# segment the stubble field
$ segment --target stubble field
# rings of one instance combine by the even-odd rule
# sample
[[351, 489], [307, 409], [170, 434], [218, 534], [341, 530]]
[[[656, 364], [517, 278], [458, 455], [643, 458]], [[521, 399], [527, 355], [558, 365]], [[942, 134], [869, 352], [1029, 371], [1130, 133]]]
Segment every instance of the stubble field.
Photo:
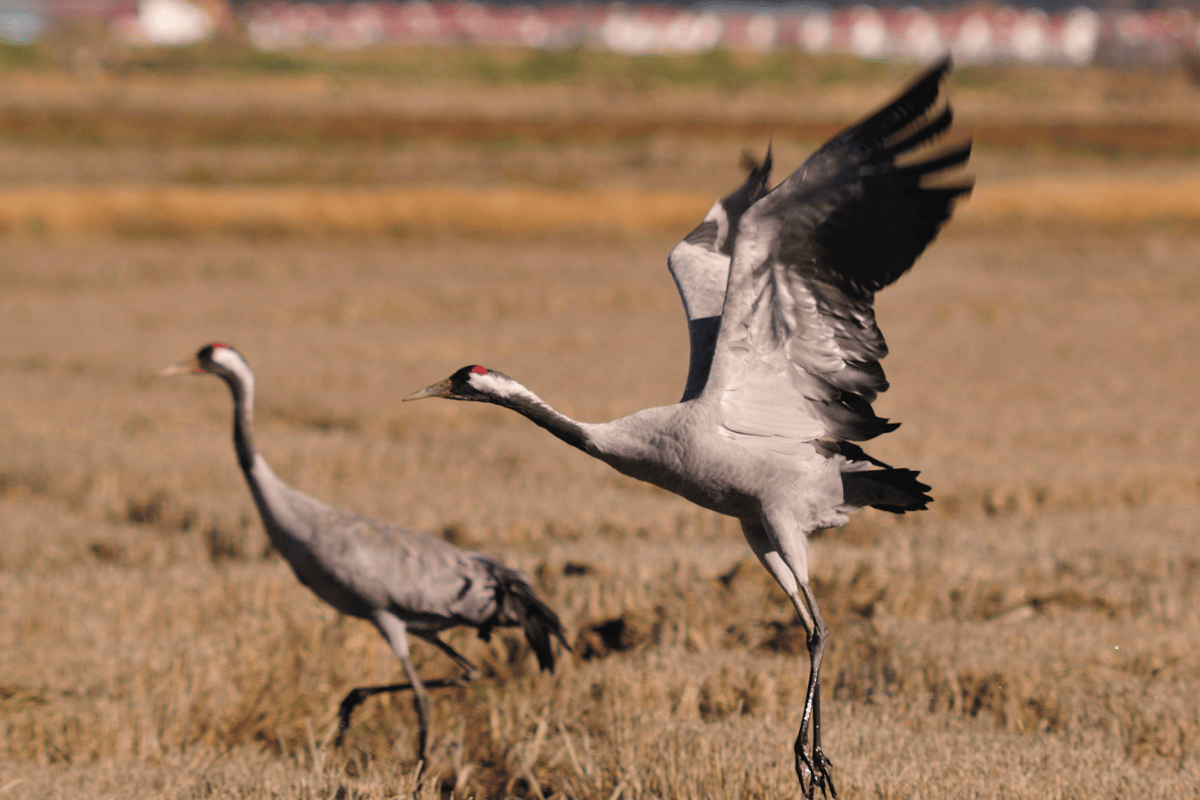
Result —
[[[0, 798], [392, 797], [773, 798], [796, 796], [791, 753], [808, 664], [789, 603], [750, 555], [736, 524], [615, 473], [500, 408], [432, 401], [401, 406], [399, 398], [473, 362], [508, 372], [573, 417], [598, 421], [678, 399], [686, 371], [686, 328], [664, 256], [717, 194], [738, 182], [737, 153], [763, 143], [722, 135], [625, 140], [381, 145], [7, 141], [1, 147], [0, 376]], [[1200, 236], [1186, 183], [1199, 172], [1187, 152], [1101, 154], [995, 147], [975, 153], [979, 190], [915, 270], [877, 298], [892, 388], [875, 407], [904, 426], [867, 447], [878, 458], [920, 470], [937, 500], [928, 512], [899, 518], [871, 510], [813, 542], [814, 589], [833, 634], [825, 666], [826, 741], [843, 798], [1175, 798], [1196, 796], [1200, 780], [1200, 451], [1194, 399], [1200, 392]], [[269, 549], [231, 452], [229, 392], [214, 379], [157, 380], [153, 373], [216, 338], [238, 346], [258, 374], [257, 444], [280, 477], [327, 502], [443, 536], [524, 569], [561, 616], [575, 650], [546, 676], [515, 633], [484, 643], [461, 631], [448, 639], [485, 670], [478, 684], [435, 694], [430, 764], [417, 778], [414, 717], [407, 698], [368, 701], [341, 749], [330, 744], [337, 702], [351, 686], [395, 680], [399, 665], [373, 629], [323, 607]], [[322, 212], [370, 192], [451, 197], [427, 216], [357, 229]], [[143, 203], [162, 215], [141, 228], [101, 214], [119, 191], [202, 192], [195, 206]], [[207, 189], [276, 203], [275, 223], [231, 228]], [[905, 71], [893, 69], [854, 97], [870, 104], [890, 94]], [[452, 673], [444, 657], [414, 643], [419, 669], [428, 678]], [[796, 165], [810, 142], [776, 139], [781, 173]], [[101, 221], [89, 227], [53, 211], [70, 200]], [[962, 88], [966, 107], [995, 95]], [[85, 108], [95, 84], [80, 83], [74, 95]], [[517, 108], [531, 95], [503, 86]]]

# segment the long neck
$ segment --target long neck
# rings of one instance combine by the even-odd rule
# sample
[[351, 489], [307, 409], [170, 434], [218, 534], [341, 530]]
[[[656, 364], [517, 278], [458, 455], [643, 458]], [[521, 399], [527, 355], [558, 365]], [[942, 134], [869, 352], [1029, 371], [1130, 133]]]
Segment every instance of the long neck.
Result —
[[658, 434], [675, 427], [674, 417], [688, 406], [678, 405], [646, 409], [631, 415], [601, 423], [580, 423], [551, 408], [530, 391], [519, 385], [500, 396], [492, 395], [490, 401], [514, 410], [569, 444], [606, 463], [621, 473], [686, 496], [678, 449], [660, 446]]
[[249, 480], [256, 454], [252, 434], [252, 424], [254, 393], [254, 376], [246, 370], [246, 374], [221, 375], [231, 390], [234, 402], [233, 438], [239, 464]]
[[252, 436], [252, 426], [254, 391], [254, 377], [248, 368], [238, 364], [231, 375], [221, 375], [231, 390], [234, 400], [233, 438], [238, 460], [268, 535], [285, 557], [291, 560], [289, 542], [308, 538], [308, 530], [297, 523], [294, 505], [297, 493], [275, 475], [263, 457], [256, 452]]
[[573, 420], [552, 408], [529, 390], [522, 386], [519, 390], [505, 396], [495, 396], [489, 401], [516, 411], [565, 442], [581, 450], [595, 455], [594, 441], [589, 431], [590, 426]]

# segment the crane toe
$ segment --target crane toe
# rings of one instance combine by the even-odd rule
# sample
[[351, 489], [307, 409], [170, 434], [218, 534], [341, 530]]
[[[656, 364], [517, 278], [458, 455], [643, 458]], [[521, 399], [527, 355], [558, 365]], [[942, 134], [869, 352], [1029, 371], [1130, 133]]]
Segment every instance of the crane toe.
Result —
[[806, 744], [798, 740], [796, 748], [796, 769], [802, 792], [806, 800], [813, 800], [818, 787], [824, 798], [837, 798], [838, 794], [832, 778], [832, 762], [819, 746], [813, 747], [811, 755]]

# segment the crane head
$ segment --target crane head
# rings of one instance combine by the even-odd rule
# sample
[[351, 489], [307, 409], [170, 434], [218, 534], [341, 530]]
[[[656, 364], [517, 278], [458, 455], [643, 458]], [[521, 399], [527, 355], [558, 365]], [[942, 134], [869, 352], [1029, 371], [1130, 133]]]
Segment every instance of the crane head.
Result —
[[510, 394], [509, 384], [516, 386], [515, 381], [503, 374], [478, 365], [470, 365], [460, 369], [446, 379], [421, 390], [404, 397], [402, 401], [408, 401], [436, 397], [458, 400], [493, 402]]
[[239, 353], [228, 345], [221, 342], [213, 342], [200, 349], [195, 356], [167, 367], [160, 371], [158, 375], [164, 377], [184, 375], [193, 375], [214, 374], [220, 376], [234, 373], [238, 367], [238, 362], [245, 363]]

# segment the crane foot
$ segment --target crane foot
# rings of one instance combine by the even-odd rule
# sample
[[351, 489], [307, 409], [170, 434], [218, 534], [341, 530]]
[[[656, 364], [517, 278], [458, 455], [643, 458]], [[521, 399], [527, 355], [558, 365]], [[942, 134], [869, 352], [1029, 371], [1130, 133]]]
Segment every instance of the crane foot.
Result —
[[831, 797], [836, 800], [838, 794], [832, 778], [832, 762], [823, 752], [818, 745], [812, 749], [811, 757], [806, 747], [798, 748], [797, 753], [797, 761], [796, 768], [800, 783], [802, 792], [806, 800], [814, 800], [816, 789], [820, 788], [823, 797], [827, 800]]

